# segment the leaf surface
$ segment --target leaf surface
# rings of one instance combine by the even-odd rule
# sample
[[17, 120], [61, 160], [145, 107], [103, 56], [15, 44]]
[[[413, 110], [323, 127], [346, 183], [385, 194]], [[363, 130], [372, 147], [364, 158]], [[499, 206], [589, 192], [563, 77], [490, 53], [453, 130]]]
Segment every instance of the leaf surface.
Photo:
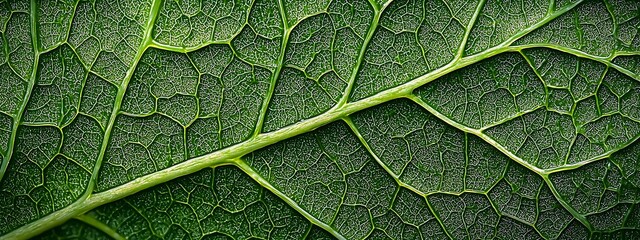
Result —
[[524, 238], [529, 239], [640, 238], [640, 4], [632, 0], [593, 1], [493, 0], [300, 1], [116, 0], [17, 1], [0, 1], [0, 80], [0, 234], [2, 239], [418, 239]]

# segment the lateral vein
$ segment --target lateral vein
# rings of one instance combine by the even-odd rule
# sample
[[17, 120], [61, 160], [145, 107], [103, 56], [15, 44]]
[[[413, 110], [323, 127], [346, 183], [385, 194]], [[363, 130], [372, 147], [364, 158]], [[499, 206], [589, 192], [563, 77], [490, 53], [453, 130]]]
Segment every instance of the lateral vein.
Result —
[[[5, 239], [23, 239], [35, 236], [74, 217], [78, 216], [98, 206], [118, 200], [147, 188], [187, 175], [208, 167], [227, 165], [235, 165], [246, 171], [246, 163], [237, 159], [246, 154], [275, 143], [310, 131], [364, 109], [375, 106], [394, 99], [406, 97], [410, 98], [414, 89], [437, 79], [449, 73], [501, 53], [516, 50], [509, 47], [512, 42], [545, 24], [578, 4], [573, 4], [546, 17], [541, 21], [518, 33], [508, 40], [501, 44], [488, 49], [474, 55], [463, 57], [401, 85], [385, 90], [366, 98], [354, 102], [350, 102], [313, 117], [268, 133], [259, 133], [245, 141], [199, 157], [193, 158], [167, 168], [135, 179], [124, 184], [96, 194], [91, 194], [95, 182], [99, 166], [94, 169], [90, 188], [82, 198], [68, 206], [21, 227], [0, 238]], [[144, 39], [133, 65], [128, 71], [122, 86], [118, 91], [118, 97], [104, 138], [98, 164], [100, 165], [109, 140], [109, 135], [114, 124], [126, 87], [144, 50], [153, 44], [151, 37], [151, 30], [158, 12], [162, 0], [155, 0], [152, 6], [151, 15], [145, 31]], [[250, 175], [255, 181], [261, 183], [260, 178]], [[283, 45], [280, 58], [283, 58], [285, 49]], [[532, 166], [533, 172], [540, 172], [540, 170]], [[477, 133], [477, 130], [467, 129], [471, 133]], [[268, 106], [268, 102], [263, 105], [263, 111]], [[182, 51], [189, 51], [180, 49], [172, 49]], [[284, 15], [284, 10], [281, 6], [281, 10]]]

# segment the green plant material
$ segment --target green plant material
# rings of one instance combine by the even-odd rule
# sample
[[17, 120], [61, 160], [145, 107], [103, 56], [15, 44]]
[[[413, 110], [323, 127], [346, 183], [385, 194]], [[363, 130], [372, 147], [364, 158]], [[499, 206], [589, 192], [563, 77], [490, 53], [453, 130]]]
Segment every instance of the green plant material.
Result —
[[640, 238], [640, 101], [640, 4], [635, 0], [580, 1], [576, 0], [469, 1], [465, 0], [319, 0], [223, 0], [75, 0], [48, 1], [0, 0], [0, 158], [0, 239], [364, 239], [454, 239], [487, 238], [516, 239]]

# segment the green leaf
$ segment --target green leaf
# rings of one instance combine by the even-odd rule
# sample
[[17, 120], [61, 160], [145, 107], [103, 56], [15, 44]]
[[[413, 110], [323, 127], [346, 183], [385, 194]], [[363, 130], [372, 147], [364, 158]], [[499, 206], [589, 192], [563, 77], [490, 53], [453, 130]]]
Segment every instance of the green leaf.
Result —
[[640, 237], [640, 6], [636, 0], [523, 0], [519, 1], [409, 0], [382, 1], [222, 0], [75, 0], [53, 1], [0, 0], [0, 239], [469, 239], [473, 238], [528, 239], [634, 239]]

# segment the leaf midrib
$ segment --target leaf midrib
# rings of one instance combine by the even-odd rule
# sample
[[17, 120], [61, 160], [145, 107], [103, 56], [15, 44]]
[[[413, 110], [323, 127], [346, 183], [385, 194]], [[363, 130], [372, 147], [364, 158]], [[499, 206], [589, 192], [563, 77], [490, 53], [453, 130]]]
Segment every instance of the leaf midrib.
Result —
[[[268, 133], [260, 133], [245, 141], [202, 156], [190, 159], [170, 167], [138, 178], [124, 184], [102, 192], [93, 194], [90, 190], [82, 198], [68, 206], [21, 227], [0, 238], [5, 239], [21, 239], [33, 237], [72, 218], [104, 204], [112, 202], [153, 186], [193, 173], [205, 168], [226, 165], [234, 165], [244, 170], [249, 167], [239, 157], [259, 149], [289, 138], [311, 131], [319, 127], [344, 118], [353, 113], [399, 98], [411, 98], [413, 90], [454, 71], [504, 52], [517, 52], [528, 48], [543, 47], [550, 48], [584, 58], [592, 59], [612, 67], [636, 79], [640, 77], [625, 69], [610, 62], [616, 54], [611, 57], [603, 58], [590, 55], [581, 51], [549, 44], [540, 45], [510, 46], [511, 43], [577, 6], [581, 1], [573, 4], [551, 13], [535, 24], [520, 32], [501, 44], [474, 55], [455, 59], [451, 62], [435, 70], [401, 85], [383, 91], [355, 102], [348, 102], [319, 115]], [[151, 38], [153, 19], [147, 23], [151, 23], [145, 31], [145, 36], [134, 63], [127, 73], [126, 81], [130, 79], [142, 53], [149, 47], [158, 48]], [[161, 1], [155, 0], [152, 6], [151, 18], [156, 17]], [[185, 52], [185, 48], [166, 46], [161, 46], [161, 49]], [[103, 143], [103, 151], [99, 154], [104, 155], [105, 149], [109, 137], [107, 129]], [[121, 103], [122, 99], [120, 92], [124, 95], [126, 83], [117, 93], [119, 93], [117, 102]], [[114, 111], [108, 125], [112, 126], [116, 115], [118, 111]], [[585, 163], [571, 167], [576, 168], [589, 162]], [[325, 223], [311, 221], [318, 225]], [[154, 7], [158, 7], [154, 15]], [[627, 55], [622, 51], [619, 55]], [[524, 164], [521, 162], [514, 159], [517, 163]], [[257, 181], [256, 176], [250, 176]], [[533, 169], [537, 174], [541, 173]], [[444, 116], [435, 116], [440, 118]]]
[[232, 160], [269, 145], [310, 131], [361, 110], [395, 99], [409, 96], [414, 89], [453, 71], [477, 62], [488, 57], [504, 52], [509, 48], [493, 48], [482, 53], [468, 57], [462, 58], [458, 62], [453, 62], [407, 83], [381, 92], [372, 96], [353, 102], [347, 103], [341, 107], [332, 109], [320, 115], [302, 121], [294, 125], [290, 125], [272, 132], [259, 134], [245, 141], [203, 156], [190, 159], [170, 167], [141, 177], [117, 187], [95, 194], [88, 194], [86, 198], [79, 200], [64, 208], [13, 231], [2, 237], [9, 239], [24, 239], [32, 237], [73, 217], [79, 215], [96, 207], [125, 197], [145, 189], [170, 180], [196, 172], [207, 167], [226, 165], [236, 165]]

